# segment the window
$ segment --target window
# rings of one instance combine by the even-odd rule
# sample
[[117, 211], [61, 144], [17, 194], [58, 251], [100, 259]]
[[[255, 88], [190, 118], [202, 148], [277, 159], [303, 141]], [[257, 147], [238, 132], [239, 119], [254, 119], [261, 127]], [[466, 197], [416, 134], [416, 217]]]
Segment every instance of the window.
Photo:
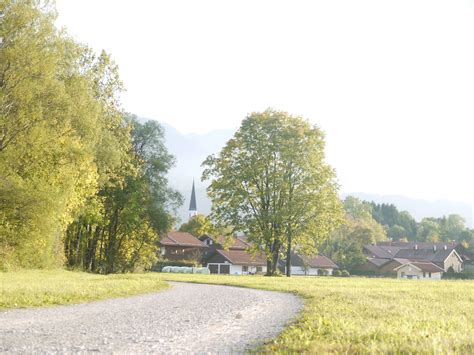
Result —
[[248, 272], [248, 266], [242, 266], [242, 272]]
[[429, 278], [431, 278], [431, 272], [429, 272]]
[[401, 272], [401, 276], [402, 278], [405, 277], [405, 272]]
[[426, 276], [426, 272], [423, 272], [423, 278], [427, 277]]
[[262, 267], [261, 266], [257, 266], [256, 271], [258, 272], [262, 272]]

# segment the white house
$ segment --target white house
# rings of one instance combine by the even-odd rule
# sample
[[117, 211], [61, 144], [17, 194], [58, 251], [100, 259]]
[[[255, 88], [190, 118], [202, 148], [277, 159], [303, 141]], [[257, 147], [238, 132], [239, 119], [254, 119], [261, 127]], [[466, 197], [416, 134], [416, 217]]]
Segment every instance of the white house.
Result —
[[214, 254], [207, 260], [207, 266], [212, 274], [248, 275], [249, 274], [266, 273], [266, 260], [262, 254], [253, 255], [245, 250], [216, 250]]
[[[315, 276], [323, 274], [326, 275], [332, 275], [334, 270], [340, 268], [333, 261], [323, 255], [307, 256], [294, 253], [291, 259], [291, 275], [298, 275]], [[281, 264], [282, 265], [281, 270], [282, 272], [286, 273], [286, 261], [282, 261]]]
[[404, 264], [394, 269], [397, 273], [397, 277], [403, 279], [411, 279], [434, 280], [441, 280], [444, 270], [438, 266], [432, 263], [428, 262], [409, 262], [411, 263]]

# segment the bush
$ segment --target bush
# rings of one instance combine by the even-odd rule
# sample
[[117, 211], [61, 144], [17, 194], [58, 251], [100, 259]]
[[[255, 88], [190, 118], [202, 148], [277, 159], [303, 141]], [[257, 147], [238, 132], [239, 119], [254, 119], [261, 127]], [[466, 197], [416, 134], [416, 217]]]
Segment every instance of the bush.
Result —
[[346, 270], [342, 270], [341, 275], [343, 277], [349, 277], [350, 275], [350, 273]]
[[318, 269], [317, 273], [319, 277], [320, 276], [327, 276], [329, 273], [330, 272], [326, 269]]
[[338, 277], [342, 276], [342, 272], [338, 269], [337, 269], [333, 270], [333, 271], [332, 275]]

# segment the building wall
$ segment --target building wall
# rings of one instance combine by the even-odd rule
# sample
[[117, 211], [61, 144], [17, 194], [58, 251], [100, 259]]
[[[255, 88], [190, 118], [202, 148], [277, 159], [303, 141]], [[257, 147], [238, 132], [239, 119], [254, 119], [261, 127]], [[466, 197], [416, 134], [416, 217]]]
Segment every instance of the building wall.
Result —
[[410, 265], [407, 265], [397, 270], [397, 276], [398, 278], [407, 279], [415, 279], [436, 280], [440, 280], [442, 276], [442, 272], [433, 272], [433, 273], [423, 272], [417, 269]]
[[161, 246], [160, 251], [161, 256], [166, 259], [176, 261], [201, 261], [203, 254], [203, 248], [185, 247], [165, 246]]
[[463, 267], [462, 263], [454, 252], [452, 252], [449, 257], [445, 260], [444, 265], [442, 266], [446, 272], [450, 267], [453, 267], [453, 270], [456, 272], [461, 272]]
[[[261, 266], [261, 271], [257, 271], [257, 267], [255, 266], [247, 266], [247, 268], [245, 272], [244, 270], [245, 266], [239, 265], [235, 265], [231, 264], [226, 261], [227, 262], [211, 262], [207, 264], [208, 268], [211, 265], [229, 265], [230, 267], [229, 274], [232, 275], [244, 275], [260, 273], [266, 273], [266, 266]], [[211, 266], [210, 269], [214, 269]]]

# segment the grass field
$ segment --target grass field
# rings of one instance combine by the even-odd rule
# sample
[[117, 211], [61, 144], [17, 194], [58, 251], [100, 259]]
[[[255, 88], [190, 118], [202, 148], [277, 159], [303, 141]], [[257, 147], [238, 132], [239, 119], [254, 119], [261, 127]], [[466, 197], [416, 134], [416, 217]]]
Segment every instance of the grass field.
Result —
[[168, 280], [213, 283], [282, 291], [295, 293], [305, 299], [305, 308], [298, 320], [262, 350], [286, 352], [301, 351], [314, 353], [474, 353], [474, 281], [426, 281], [383, 279], [355, 278], [313, 277], [272, 278], [253, 276], [221, 276], [169, 274], [160, 274], [162, 278]]
[[299, 318], [278, 337], [261, 350], [284, 352], [337, 353], [474, 353], [474, 281], [421, 281], [386, 279], [316, 277], [271, 278], [256, 276], [233, 276], [166, 274], [134, 274], [105, 276], [59, 270], [55, 271], [27, 271], [0, 273], [0, 309], [74, 303], [111, 297], [124, 296], [160, 290], [166, 287], [166, 280], [212, 283], [291, 292], [305, 299], [305, 308]]
[[69, 304], [101, 299], [139, 294], [159, 290], [168, 286], [154, 274], [142, 274], [108, 275], [107, 276], [61, 270], [24, 270], [24, 271], [0, 273], [0, 309], [29, 307], [64, 304]]

